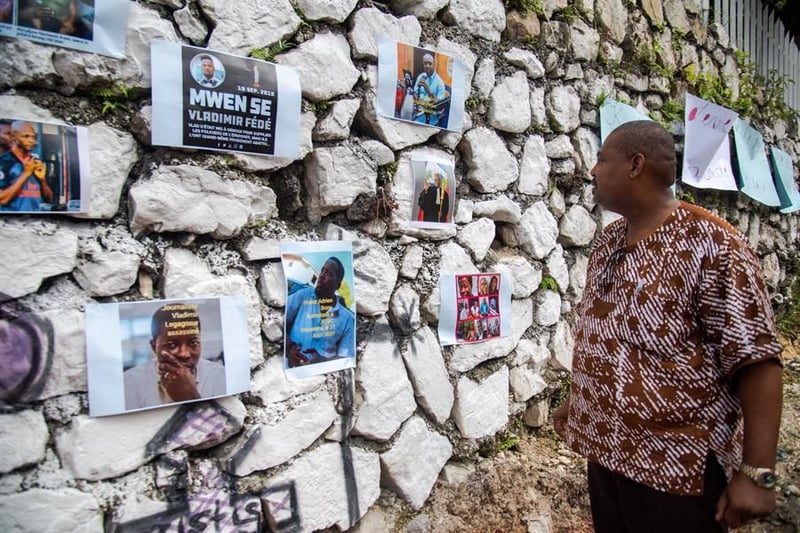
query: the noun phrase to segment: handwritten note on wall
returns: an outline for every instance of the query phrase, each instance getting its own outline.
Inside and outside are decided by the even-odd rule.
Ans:
[[[738,190],[730,163],[730,148],[728,134],[738,116],[735,112],[687,93],[686,98],[685,131],[683,170],[681,178],[684,183],[696,187],[723,190]]]
[[[791,157],[785,152],[771,145],[770,151],[773,167],[775,174],[775,184],[780,201],[781,213],[789,213],[800,210],[800,193],[795,182]]]
[[[600,116],[601,122],[600,126],[601,132],[601,142],[604,142],[610,133],[619,126],[625,123],[640,120],[651,120],[648,116],[631,106],[617,101],[607,97],[600,106]]]
[[[737,165],[741,180],[741,191],[752,198],[768,206],[779,206],[781,203],[773,181],[766,155],[763,137],[758,131],[741,120],[737,119],[733,127],[736,150]]]

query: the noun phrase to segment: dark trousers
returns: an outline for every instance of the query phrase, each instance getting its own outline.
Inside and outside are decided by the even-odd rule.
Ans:
[[[704,491],[702,496],[684,496],[669,494],[643,485],[594,463],[588,463],[588,480],[592,515],[595,533],[697,533],[726,532],[725,528],[714,519],[717,503],[727,483],[725,473],[714,456],[709,453],[704,474]]]

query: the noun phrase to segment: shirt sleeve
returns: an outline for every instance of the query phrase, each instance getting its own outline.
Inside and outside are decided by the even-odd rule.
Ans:
[[[782,348],[776,337],[773,311],[759,263],[754,253],[741,239],[728,234],[716,257],[710,259],[706,267],[706,275],[698,299],[700,318],[708,341],[713,345],[723,373],[730,378],[741,367],[753,362],[779,357]]]
[[[344,357],[352,357],[355,355],[353,351],[355,348],[355,336],[354,319],[353,315],[348,314],[344,329],[337,348],[337,355]]]

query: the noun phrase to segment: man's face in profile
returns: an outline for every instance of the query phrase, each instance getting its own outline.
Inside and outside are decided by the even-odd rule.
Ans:
[[[201,66],[203,74],[206,79],[211,79],[215,71],[214,64],[211,59],[203,59],[201,62]]]
[[[201,342],[199,334],[195,333],[184,334],[180,334],[181,330],[185,331],[185,327],[176,330],[165,327],[163,331],[153,340],[151,340],[151,346],[159,362],[166,361],[176,363],[191,369],[195,368],[201,355]]]

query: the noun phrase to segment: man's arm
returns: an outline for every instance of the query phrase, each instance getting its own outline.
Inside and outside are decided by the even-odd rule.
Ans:
[[[566,439],[566,428],[571,397],[571,393],[568,394],[566,400],[553,412],[553,425],[556,432],[562,439]]]
[[[50,204],[53,200],[54,194],[46,179],[46,167],[42,161],[34,159],[33,162],[33,176],[39,181],[43,198]]]
[[[753,363],[742,368],[736,373],[738,395],[742,406],[744,425],[743,462],[752,466],[774,469],[776,461],[778,437],[782,405],[782,396],[781,367],[777,358]],[[769,514],[776,508],[775,490],[762,488],[741,472],[736,472],[730,481],[718,503],[716,519],[734,528],[748,520]]]
[[[13,174],[9,173],[14,181],[11,185],[4,189],[0,189],[0,205],[7,205],[18,195],[25,183],[34,171],[32,160],[23,164],[22,170],[18,176],[14,178]]]

